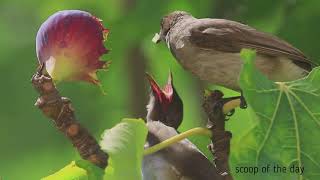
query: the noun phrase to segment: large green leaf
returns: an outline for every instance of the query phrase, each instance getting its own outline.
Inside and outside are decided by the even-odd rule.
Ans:
[[[79,160],[77,161],[73,161],[68,165],[57,172],[51,175],[44,178],[41,179],[43,180],[101,180],[104,173],[103,170],[89,162],[84,160]]]
[[[320,179],[320,139],[316,139],[320,137],[320,68],[315,68],[306,78],[290,82],[286,82],[276,83],[269,80],[262,74],[256,70],[254,65],[255,53],[250,50],[243,50],[241,53],[244,63],[239,82],[248,103],[257,116],[256,122],[246,129],[242,130],[248,132],[242,138],[240,142],[232,147],[232,168],[233,174],[236,179],[279,179],[283,180],[290,179],[304,179],[315,180]],[[259,168],[259,173],[254,175],[251,173],[243,173],[237,172],[237,168],[244,167],[255,167]],[[304,174],[291,173],[289,169],[294,166],[304,167]],[[286,168],[286,172],[279,173],[275,173],[273,168],[275,165]],[[269,164],[270,168],[268,173],[262,173],[260,168],[268,166]],[[240,120],[245,122],[245,119]]]
[[[143,156],[143,148],[145,141],[147,133],[147,128],[143,120],[139,119],[124,119],[124,120],[111,129],[107,130],[103,133],[102,139],[100,143],[103,150],[108,153],[109,157],[108,167],[106,168],[105,173],[99,168],[87,161],[83,160],[74,161],[62,169],[55,173],[42,179],[44,180],[99,180],[103,178],[107,180],[128,180],[132,179],[137,180],[141,179],[141,164]]]
[[[108,167],[106,169],[104,179],[109,180],[137,180],[142,179],[141,174],[141,164],[143,156],[144,142],[145,144],[146,136],[148,131],[146,126],[143,120],[139,119],[124,119],[124,120],[111,129],[107,130],[103,133],[102,140],[100,143],[103,150],[108,153],[109,157]]]

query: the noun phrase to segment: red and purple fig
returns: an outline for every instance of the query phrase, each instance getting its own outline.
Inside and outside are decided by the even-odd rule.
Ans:
[[[98,69],[103,69],[107,68],[108,64],[106,61],[101,61],[100,57],[108,52],[103,43],[109,33],[108,29],[104,28],[100,20],[90,14],[90,13],[78,10],[65,10],[57,12],[48,18],[41,26],[38,31],[36,38],[36,51],[38,60],[40,64],[44,63],[47,71],[52,78],[57,81],[85,81],[97,84],[99,83],[96,73]]]

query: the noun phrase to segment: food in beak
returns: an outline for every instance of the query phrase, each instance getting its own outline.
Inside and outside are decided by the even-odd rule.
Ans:
[[[155,43],[159,43],[161,41],[160,36],[158,33],[155,33],[154,37],[152,38],[152,42]]]

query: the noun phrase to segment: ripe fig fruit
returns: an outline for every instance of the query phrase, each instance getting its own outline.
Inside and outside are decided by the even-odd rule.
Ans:
[[[39,29],[36,38],[36,51],[38,60],[40,64],[44,64],[49,75],[56,81],[84,81],[99,84],[99,81],[96,74],[98,69],[105,69],[108,67],[109,63],[105,61],[101,61],[100,57],[108,52],[103,43],[108,34],[109,30],[103,27],[101,20],[91,15],[90,13],[78,10],[64,10],[55,13],[44,22]]]

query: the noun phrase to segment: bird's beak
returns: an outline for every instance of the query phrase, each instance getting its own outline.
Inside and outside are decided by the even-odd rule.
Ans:
[[[169,73],[168,82],[162,90],[160,87],[150,74],[146,73],[146,76],[149,81],[151,88],[152,91],[155,96],[161,101],[167,101],[169,104],[172,100],[173,96],[173,92],[172,75],[170,71]]]
[[[169,70],[169,74],[167,82],[167,84],[172,86],[173,84],[173,79],[171,70]]]
[[[157,33],[156,32],[153,38],[152,37],[152,42],[157,44],[158,43],[161,41],[160,35]]]
[[[144,73],[146,74],[146,78],[147,78],[150,84],[152,90],[155,94],[160,96],[162,92],[162,91],[158,84],[157,83],[149,73]]]
[[[169,74],[168,78],[167,83],[164,88],[163,91],[167,99],[169,99],[171,101],[173,97],[173,80],[171,71],[169,69]]]

